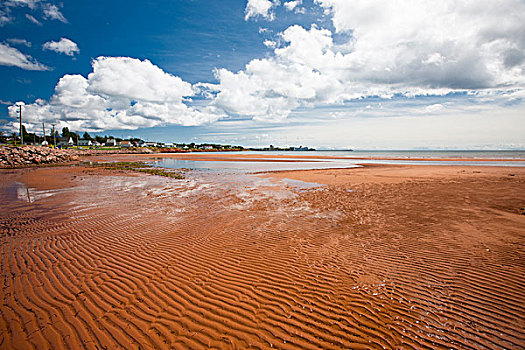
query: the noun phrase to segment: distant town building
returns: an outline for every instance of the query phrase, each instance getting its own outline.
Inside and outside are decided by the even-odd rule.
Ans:
[[[123,140],[125,141],[121,141],[119,144],[120,147],[127,148],[133,147],[133,143],[132,145],[131,141]]]
[[[295,151],[307,151],[311,150],[307,147],[303,147],[302,145],[298,147],[292,147],[292,150]]]
[[[106,139],[105,146],[111,147],[113,147],[117,146],[117,143],[115,139],[108,139],[107,141]]]
[[[57,145],[63,147],[72,146],[74,145],[74,141],[73,141],[72,137],[60,137],[58,140],[58,141]]]
[[[78,140],[78,146],[92,146],[93,144],[93,142],[91,140],[87,139],[82,139]]]

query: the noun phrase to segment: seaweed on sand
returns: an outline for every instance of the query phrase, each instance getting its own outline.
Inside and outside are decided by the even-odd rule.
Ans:
[[[166,177],[178,179],[185,179],[184,175],[180,173],[167,171],[163,169],[157,168],[153,168],[149,165],[143,162],[85,162],[78,164],[81,166],[98,168],[102,168],[112,170],[130,171],[137,172]]]

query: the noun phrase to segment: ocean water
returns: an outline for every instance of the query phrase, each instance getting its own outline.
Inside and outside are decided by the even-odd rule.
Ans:
[[[425,165],[459,165],[482,166],[502,166],[525,167],[525,151],[308,151],[304,152],[288,151],[277,151],[273,152],[267,151],[248,151],[246,152],[228,152],[223,154],[230,155],[234,154],[253,155],[275,155],[284,156],[291,162],[273,161],[248,161],[198,161],[167,158],[162,158],[155,161],[154,166],[175,169],[180,169],[184,168],[225,173],[248,173],[287,170],[299,170],[360,167],[360,164],[394,164]],[[315,158],[309,159],[301,159],[296,156],[309,156]],[[321,159],[327,156],[337,157],[342,159]],[[448,158],[461,159],[458,161],[439,160]],[[389,158],[387,159],[352,159],[354,158]],[[489,161],[489,159],[500,159],[501,161]],[[198,153],[201,154],[218,154],[214,153]]]
[[[260,151],[233,152],[240,154],[255,154],[300,156],[298,155],[319,156],[330,156],[356,158],[357,157],[371,157],[394,158],[404,159],[417,158],[439,159],[446,158],[463,158],[486,159],[520,159],[525,161],[525,150],[489,150],[487,151],[457,150],[370,150],[338,151],[330,150],[320,150],[316,151]]]
[[[163,158],[155,162],[154,166],[173,169],[191,169],[218,172],[231,173],[250,173],[289,170],[329,169],[332,168],[347,168],[358,167],[358,165],[351,162],[332,160],[320,160],[306,161],[302,160],[294,162],[250,161],[202,161],[184,160],[169,158]]]

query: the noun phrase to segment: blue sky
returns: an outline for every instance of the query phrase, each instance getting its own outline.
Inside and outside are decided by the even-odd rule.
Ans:
[[[76,131],[175,142],[212,142],[256,146],[279,145],[283,146],[306,145],[321,148],[401,149],[420,148],[525,148],[524,103],[525,29],[519,14],[525,12],[525,4],[519,0],[504,0],[496,6],[490,2],[444,1],[442,5],[423,1],[411,6],[383,1],[311,0],[295,1],[256,0],[240,1],[144,1],[131,4],[126,1],[57,2],[45,0],[5,0],[0,7],[0,119],[6,131],[16,130],[13,104],[23,102],[27,129],[39,132],[42,122],[59,124]]]
[[[76,73],[86,75],[91,71],[91,60],[99,56],[126,56],[150,60],[168,72],[191,82],[212,81],[214,67],[242,68],[254,55],[264,55],[267,50],[260,39],[257,23],[244,21],[244,4],[239,1],[151,1],[137,2],[130,6],[128,1],[94,1],[86,2],[72,1],[66,2],[60,10],[69,23],[63,23],[57,20],[41,20],[42,27],[32,23],[23,15],[30,13],[38,17],[39,10],[32,11],[24,6],[13,8],[14,21],[2,27],[2,40],[13,38],[24,38],[33,44],[28,48],[22,47],[24,52],[36,58],[42,63],[52,67],[52,71],[34,72],[6,66],[1,67],[3,76],[10,82],[1,86],[1,94],[5,100],[32,99],[36,97],[49,98],[59,78],[66,74]],[[63,37],[69,38],[79,45],[81,52],[73,57],[42,50],[42,44],[50,40],[57,40]],[[29,81],[33,84],[22,84],[19,80]],[[7,116],[5,108],[2,115]]]

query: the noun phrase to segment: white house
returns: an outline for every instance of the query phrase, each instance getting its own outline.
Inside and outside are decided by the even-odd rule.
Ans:
[[[117,143],[115,139],[108,139],[107,141],[106,139],[105,146],[107,146],[113,147],[117,146]]]
[[[91,140],[85,139],[81,139],[79,140],[78,141],[78,146],[92,146],[93,144]]]
[[[132,145],[131,141],[125,140],[123,142],[122,140],[119,144],[120,147],[127,148],[133,147],[133,143]]]
[[[72,137],[60,137],[58,141],[58,146],[72,146],[74,145],[74,141],[73,141]]]

